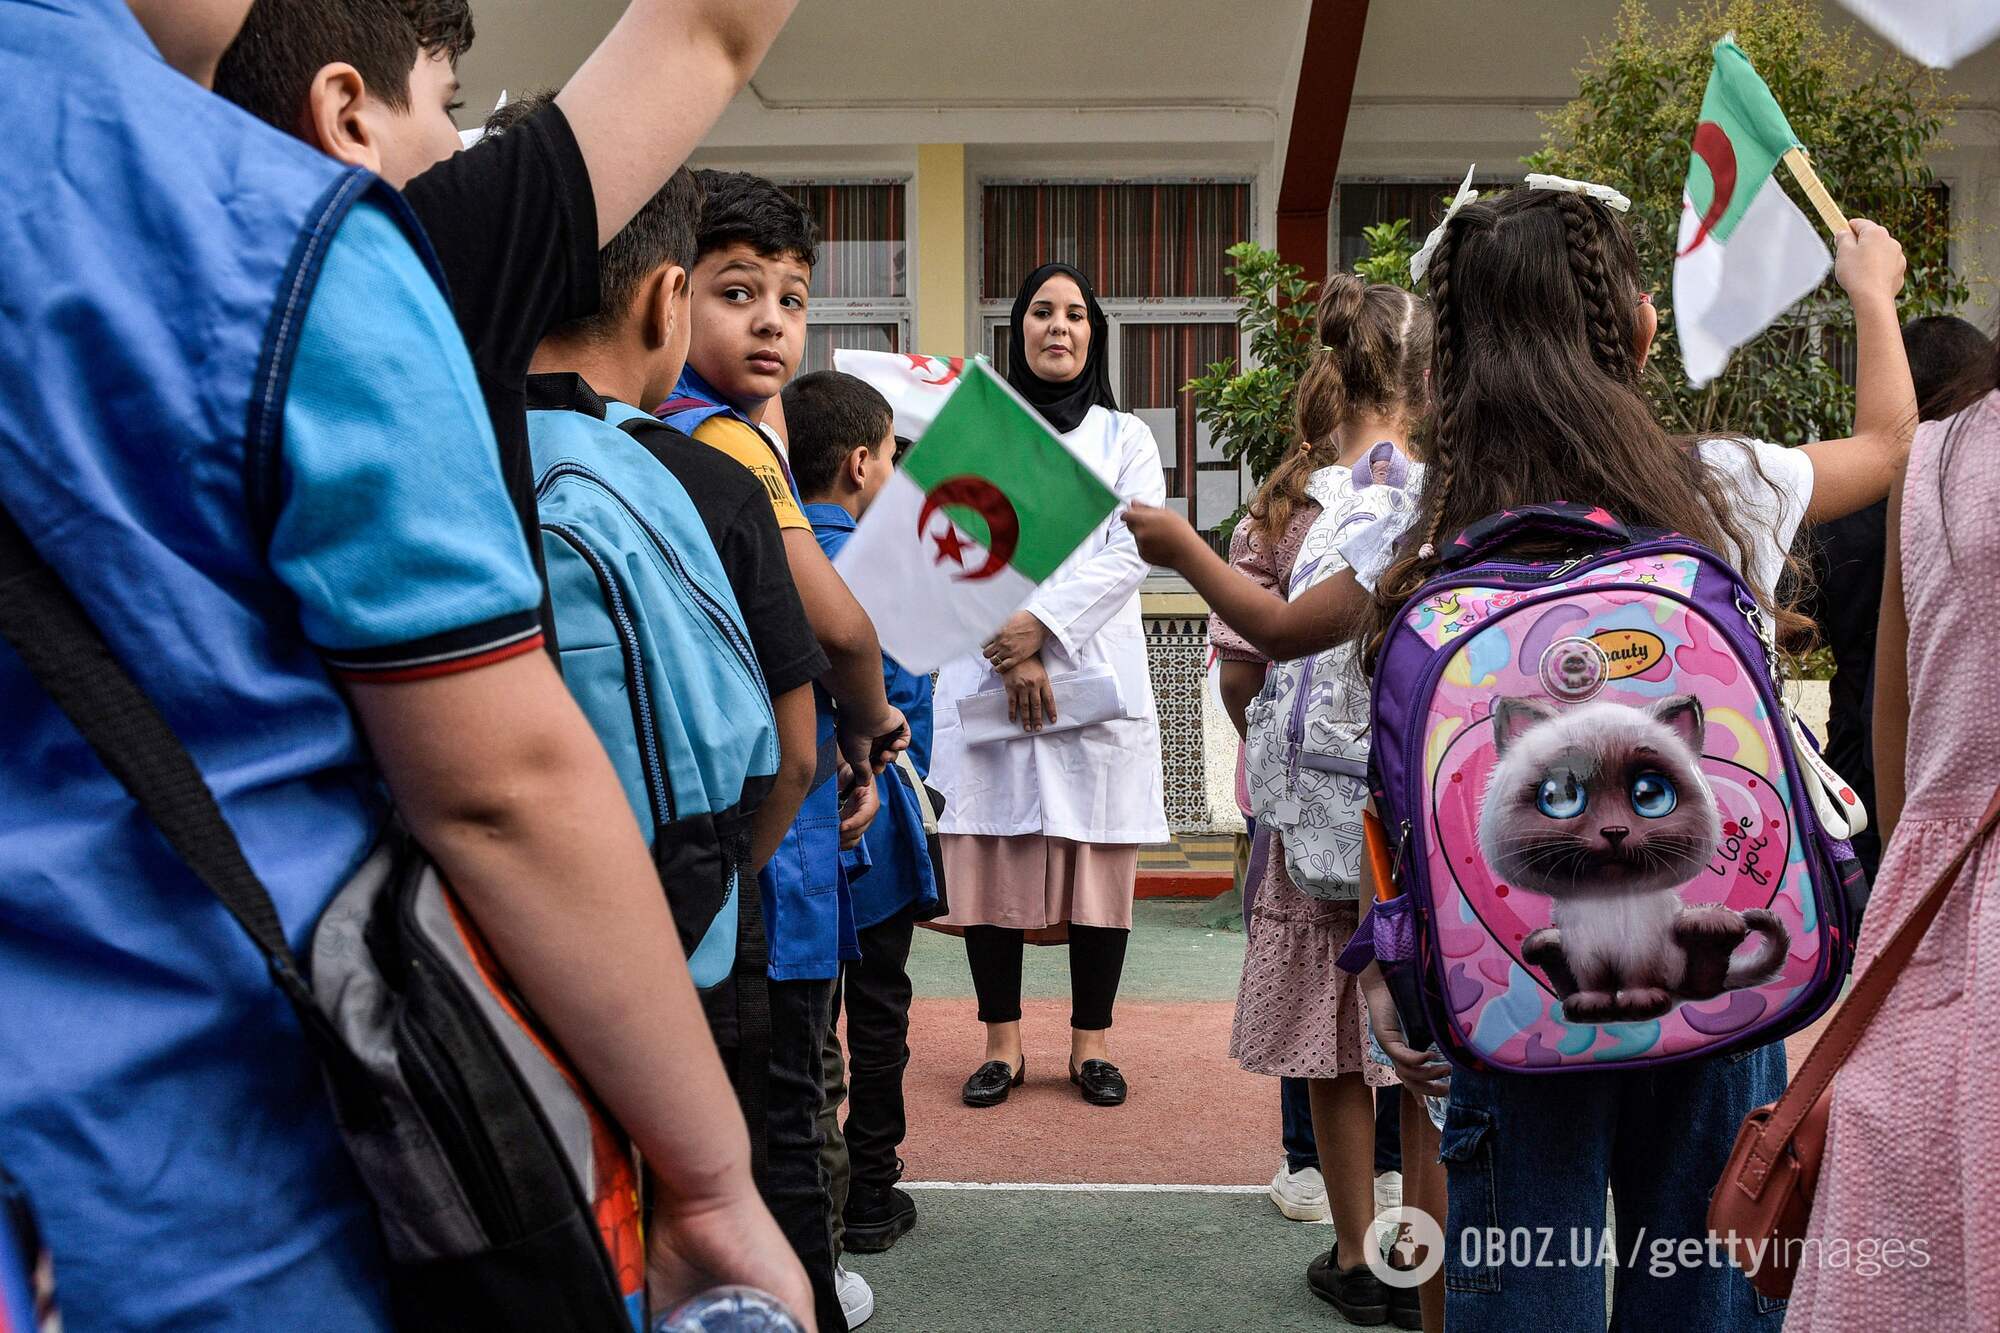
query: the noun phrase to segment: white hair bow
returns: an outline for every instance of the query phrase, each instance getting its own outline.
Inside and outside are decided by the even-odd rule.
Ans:
[[[1614,188],[1597,183],[1570,179],[1552,175],[1531,173],[1525,177],[1525,185],[1531,190],[1545,190],[1574,193],[1589,197],[1622,214],[1629,211],[1631,204],[1629,197]]]
[[[1420,248],[1411,258],[1410,269],[1413,282],[1421,282],[1449,223],[1464,206],[1476,200],[1481,192],[1470,188],[1477,164],[1471,164],[1459,189],[1440,222],[1428,235]]]

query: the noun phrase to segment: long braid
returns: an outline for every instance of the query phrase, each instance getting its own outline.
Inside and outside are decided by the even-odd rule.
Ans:
[[[1460,382],[1457,314],[1452,296],[1452,269],[1463,220],[1448,224],[1426,273],[1432,315],[1433,365],[1431,400],[1437,407],[1425,456],[1425,477],[1419,503],[1431,512],[1423,544],[1415,549],[1406,544],[1377,581],[1376,602],[1381,612],[1401,605],[1420,588],[1429,571],[1435,568],[1458,463],[1458,415]],[[1366,635],[1356,665],[1364,675],[1371,675],[1388,630],[1388,622],[1379,616],[1377,626]]]
[[[1569,265],[1582,298],[1590,344],[1594,358],[1614,378],[1627,383],[1636,377],[1635,361],[1607,272],[1599,221],[1592,205],[1576,194],[1562,194],[1556,203],[1563,216]]]
[[[1448,226],[1427,271],[1433,309],[1436,376],[1434,395],[1438,406],[1425,482],[1425,502],[1432,513],[1423,547],[1435,555],[1447,513],[1459,455],[1458,421],[1460,392],[1458,318],[1452,294],[1452,270],[1456,252],[1459,226]]]

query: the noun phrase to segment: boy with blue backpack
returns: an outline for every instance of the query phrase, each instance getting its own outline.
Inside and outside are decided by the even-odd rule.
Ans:
[[[542,539],[566,682],[608,750],[649,840],[718,1044],[736,1066],[738,1091],[759,1137],[768,1046],[764,918],[758,893],[741,891],[777,849],[804,798],[816,764],[812,682],[828,665],[801,607],[763,487],[739,464],[682,436],[636,406],[670,392],[684,363],[691,321],[686,281],[701,204],[699,186],[683,167],[598,255],[602,310],[558,328],[538,347],[526,386]],[[536,117],[551,96],[542,94],[513,101],[488,118],[486,135],[501,138]]]
[[[0,213],[0,498],[15,538],[0,585],[0,626],[12,644],[31,641],[22,588],[59,584],[168,725],[273,904],[286,945],[303,948],[329,904],[398,818],[433,857],[529,1005],[662,1180],[646,1255],[665,1297],[687,1293],[693,1277],[759,1285],[798,1305],[805,1288],[751,1184],[749,1145],[701,1019],[654,872],[602,750],[540,651],[539,587],[501,477],[477,380],[420,233],[396,192],[233,110],[203,87],[248,7],[243,0],[0,0],[0,122],[12,185],[37,206]],[[33,1197],[77,1327],[388,1330],[392,1325],[386,1243],[377,1212],[342,1144],[314,1050],[265,958],[12,649],[0,645],[0,1012],[0,1158]]]
[[[846,1178],[833,1181],[836,1246],[863,1253],[887,1250],[916,1223],[915,1201],[897,1186],[902,1164],[896,1153],[906,1131],[903,1088],[912,987],[907,967],[916,921],[936,914],[938,894],[920,803],[928,799],[898,769],[877,778],[882,811],[863,839],[870,865],[851,887],[861,957],[844,965],[835,1004],[846,1012],[849,1114],[844,1129]],[[823,370],[795,379],[783,392],[783,407],[790,434],[790,461],[816,537],[829,558],[838,555],[894,468],[897,451],[891,407],[876,389],[852,375]],[[929,771],[933,688],[929,675],[910,672],[885,655],[881,661],[886,690],[911,724],[910,757],[919,779]],[[829,1036],[830,1058],[837,1068],[840,1046]]]
[[[769,182],[743,173],[704,171],[695,174],[704,192],[692,284],[693,326],[686,367],[672,395],[655,410],[667,424],[749,468],[761,483],[782,537],[788,567],[829,667],[818,680],[829,706],[820,709],[816,740],[829,761],[820,765],[799,814],[761,877],[770,949],[772,1055],[767,1120],[770,1169],[766,1197],[813,1279],[821,1325],[837,1328],[844,1319],[831,1247],[829,1186],[820,1163],[821,1060],[832,994],[843,961],[859,957],[850,892],[841,867],[844,798],[866,802],[848,815],[846,832],[859,837],[855,825],[874,805],[873,779],[910,739],[904,716],[886,697],[875,629],[815,539],[784,453],[760,425],[803,356],[806,306],[818,244],[818,227],[806,209]],[[836,764],[853,772],[852,785],[831,779]]]

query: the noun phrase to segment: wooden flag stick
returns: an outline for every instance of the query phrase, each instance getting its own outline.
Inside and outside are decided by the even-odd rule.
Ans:
[[[1803,147],[1794,145],[1783,155],[1782,160],[1816,209],[1829,230],[1837,234],[1850,231],[1848,222],[1816,173]]]

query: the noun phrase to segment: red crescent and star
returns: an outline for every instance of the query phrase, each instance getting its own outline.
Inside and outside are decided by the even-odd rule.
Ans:
[[[918,382],[928,385],[941,386],[949,384],[956,380],[963,370],[964,357],[954,357],[943,360],[927,357],[917,354],[904,354],[910,363]],[[942,378],[928,378],[926,372],[935,372],[941,366],[946,370]]]
[[[919,535],[935,545],[934,565],[940,566],[949,561],[963,571],[953,576],[956,581],[977,581],[992,578],[1008,565],[1019,544],[1020,526],[1018,514],[1004,493],[986,479],[968,475],[947,478],[927,493],[917,524]],[[947,514],[942,529],[933,531],[930,519],[946,505],[961,506],[980,514],[989,532],[985,563],[977,569],[964,570],[966,543]]]

